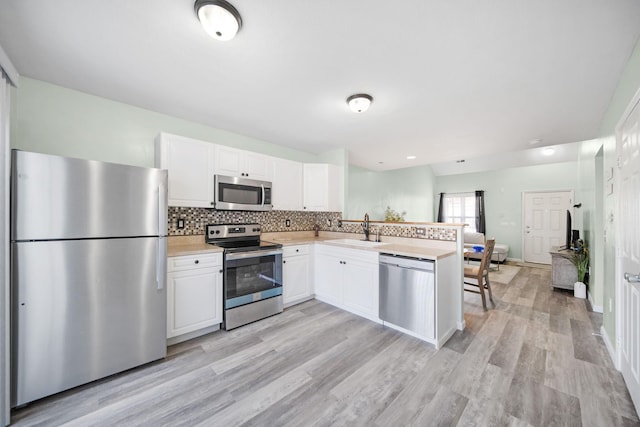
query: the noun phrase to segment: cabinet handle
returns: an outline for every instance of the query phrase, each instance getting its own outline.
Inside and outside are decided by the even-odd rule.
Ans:
[[[199,260],[195,260],[194,262],[195,264],[199,264]]]
[[[210,205],[215,206],[215,202],[211,201],[213,202],[210,202]]]
[[[219,273],[223,273],[223,269],[221,269],[220,268]]]
[[[296,249],[296,252],[299,252],[299,249]]]
[[[283,264],[287,263],[286,262],[286,260],[283,260]]]

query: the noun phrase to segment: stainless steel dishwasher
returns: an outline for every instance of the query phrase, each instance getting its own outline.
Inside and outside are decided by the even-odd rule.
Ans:
[[[435,268],[434,261],[388,254],[380,254],[379,269],[379,316],[381,320],[412,332],[420,336],[432,339],[435,337],[435,300],[434,277]]]

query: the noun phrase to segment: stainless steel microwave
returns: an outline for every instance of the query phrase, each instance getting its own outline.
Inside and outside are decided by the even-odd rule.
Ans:
[[[272,183],[267,181],[262,181],[244,178],[218,175],[214,175],[214,208],[220,210],[264,211],[272,210],[271,193],[272,187]]]

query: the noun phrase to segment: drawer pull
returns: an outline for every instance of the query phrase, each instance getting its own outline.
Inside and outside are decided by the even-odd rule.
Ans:
[[[195,260],[194,262],[195,264],[199,264],[199,260]]]

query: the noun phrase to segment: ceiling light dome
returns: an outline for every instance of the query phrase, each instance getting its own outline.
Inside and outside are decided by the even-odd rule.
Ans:
[[[348,97],[347,102],[350,108],[353,112],[360,113],[367,111],[373,99],[371,95],[365,94],[355,94]]]
[[[231,4],[224,0],[196,0],[194,7],[197,15],[204,29],[212,38],[223,41],[227,41],[233,39],[242,26],[242,20],[240,14]]]

